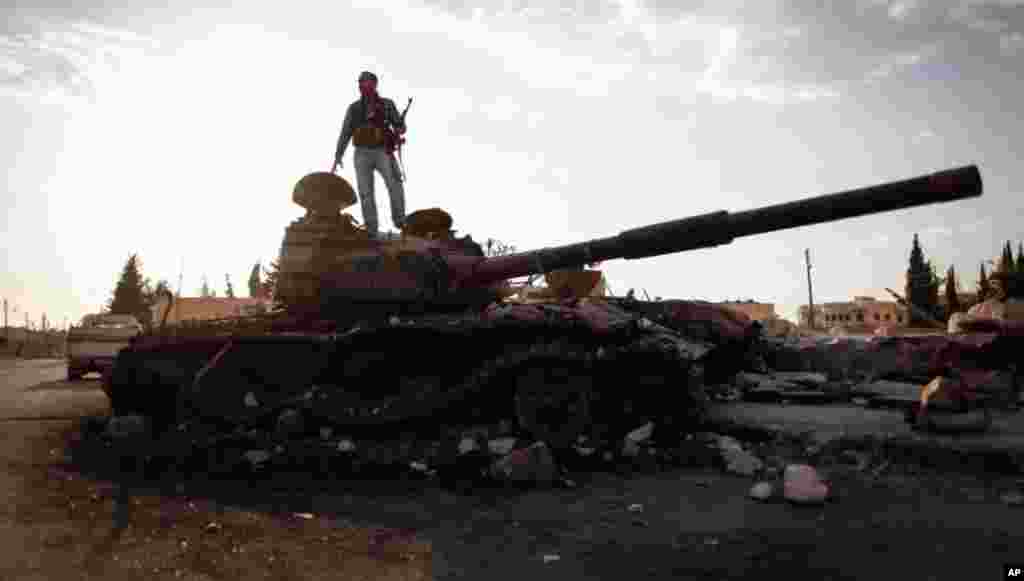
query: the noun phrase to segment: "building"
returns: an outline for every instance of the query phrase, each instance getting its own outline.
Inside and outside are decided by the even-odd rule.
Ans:
[[[740,312],[745,314],[753,320],[762,322],[770,320],[777,319],[774,303],[762,303],[749,300],[747,301],[727,301],[721,302],[718,304],[736,312]]]
[[[839,327],[850,329],[874,330],[880,327],[897,327],[906,326],[909,321],[906,308],[893,301],[879,301],[872,297],[858,296],[847,302],[828,302],[820,304],[815,304],[814,323],[815,328],[824,330]],[[799,317],[801,326],[807,326],[809,321],[808,308],[805,304],[799,308]]]
[[[270,311],[272,307],[272,301],[261,298],[189,297],[179,297],[174,300],[167,318],[167,324],[175,324],[184,321],[195,321],[221,319],[264,313]],[[161,297],[157,303],[152,307],[154,325],[159,325],[167,308],[168,302],[167,297]]]

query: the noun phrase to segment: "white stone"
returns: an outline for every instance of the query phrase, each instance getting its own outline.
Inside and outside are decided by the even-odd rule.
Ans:
[[[510,453],[514,448],[517,441],[516,438],[508,437],[506,438],[501,438],[492,440],[488,442],[488,446],[491,453],[504,455]]]
[[[652,422],[648,422],[647,424],[630,432],[626,437],[628,440],[635,442],[641,442],[650,439],[653,433],[654,424]]]
[[[260,464],[267,461],[271,457],[270,453],[264,450],[248,450],[244,455],[245,459],[254,464]]]
[[[762,461],[751,453],[741,449],[733,449],[731,448],[722,450],[722,455],[726,462],[726,469],[728,472],[744,476],[752,476],[762,469],[764,466]]]
[[[255,396],[254,392],[247,392],[244,397],[244,404],[248,407],[255,407],[259,406],[259,403]]]
[[[755,499],[760,500],[767,500],[774,494],[774,486],[768,482],[760,482],[753,486],[750,491],[750,496]]]
[[[479,448],[477,442],[472,438],[465,437],[461,440],[459,445],[458,450],[460,454],[465,454],[476,450]]]
[[[784,474],[784,497],[789,501],[800,504],[819,504],[824,502],[829,493],[828,486],[823,482],[815,469],[807,465],[791,465],[786,467]]]

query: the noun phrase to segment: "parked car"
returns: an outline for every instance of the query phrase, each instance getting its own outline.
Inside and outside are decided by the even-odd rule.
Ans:
[[[66,351],[67,367],[67,379],[73,381],[81,379],[86,373],[93,372],[104,374],[113,364],[114,358],[121,349],[128,346],[133,338],[140,334],[143,328],[140,322],[133,315],[94,314],[85,316],[79,325],[70,328],[67,335]]]

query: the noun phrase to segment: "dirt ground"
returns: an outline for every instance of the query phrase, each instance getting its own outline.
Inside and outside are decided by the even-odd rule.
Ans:
[[[340,480],[331,482],[297,478],[214,481],[146,481],[120,487],[110,475],[88,476],[69,463],[65,451],[73,422],[4,422],[0,542],[10,550],[0,564],[0,579],[535,579],[748,579],[776,573],[791,579],[996,579],[1003,563],[1024,559],[1023,509],[1000,497],[1022,484],[1012,477],[983,477],[889,465],[874,478],[873,470],[836,466],[825,470],[837,497],[823,507],[797,507],[781,502],[758,502],[746,495],[754,480],[709,468],[689,468],[642,474],[578,474],[575,488],[523,491],[490,488],[457,495],[424,480]]]

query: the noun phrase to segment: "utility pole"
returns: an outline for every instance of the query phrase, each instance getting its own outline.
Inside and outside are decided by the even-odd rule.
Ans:
[[[810,329],[814,329],[815,327],[814,305],[813,300],[812,281],[811,276],[811,266],[809,248],[805,250],[805,257],[807,273],[808,295],[808,325]]]
[[[5,338],[8,342],[10,338],[10,333],[8,323],[8,302],[6,298],[3,299],[4,319],[4,323]]]

